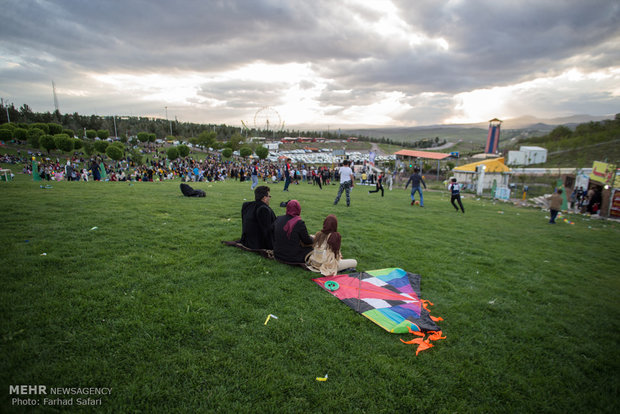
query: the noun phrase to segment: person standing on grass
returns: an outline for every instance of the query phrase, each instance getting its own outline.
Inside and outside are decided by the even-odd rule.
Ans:
[[[335,200],[333,204],[337,205],[339,201],[343,191],[343,189],[346,193],[346,204],[348,208],[350,205],[350,191],[353,186],[353,171],[349,166],[350,162],[347,160],[345,160],[342,167],[339,168],[340,186]]]
[[[253,161],[251,169],[251,179],[252,181],[251,190],[254,190],[258,185],[258,170],[257,161]]]
[[[270,250],[273,248],[272,233],[271,227],[276,218],[275,214],[269,206],[271,197],[270,192],[270,188],[266,186],[258,186],[254,191],[256,201],[243,203],[241,212],[242,218],[242,235],[239,242],[245,246],[252,249],[266,249]]]
[[[422,176],[419,174],[420,169],[416,166],[413,173],[410,177],[406,184],[405,189],[406,190],[410,182],[412,184],[411,193],[411,205],[415,205],[415,193],[419,191],[420,201],[420,207],[424,207],[423,202],[423,197],[422,190],[420,186],[420,182],[424,187],[425,190],[427,188]]]
[[[555,224],[555,220],[561,208],[563,200],[561,195],[563,191],[562,189],[557,189],[555,193],[549,198],[550,202],[550,219],[549,224]]]
[[[451,202],[457,213],[459,210],[457,206],[456,207],[455,201],[457,201],[463,214],[464,213],[464,209],[463,204],[462,204],[460,195],[461,185],[462,184],[458,183],[456,178],[452,178],[448,188],[451,193]]]
[[[284,171],[285,183],[283,191],[289,191],[288,188],[291,182],[291,166],[290,164],[291,158],[287,159],[284,167]]]
[[[381,173],[380,173],[377,179],[376,184],[376,189],[373,191],[368,191],[369,195],[371,193],[375,193],[379,191],[381,191],[381,195],[383,198],[384,194],[384,189],[382,185],[383,178],[383,174]]]
[[[100,172],[100,168],[98,164],[96,159],[91,159],[91,169],[94,181],[100,181],[100,176],[101,178]]]

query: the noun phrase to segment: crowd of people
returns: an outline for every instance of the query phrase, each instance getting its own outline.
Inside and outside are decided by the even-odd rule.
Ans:
[[[286,263],[297,264],[304,264],[311,270],[329,276],[346,269],[355,269],[358,262],[354,259],[343,259],[341,252],[341,236],[337,230],[338,222],[336,216],[330,214],[325,218],[322,229],[313,235],[309,234],[307,227],[301,216],[301,204],[296,200],[289,200],[286,204],[286,214],[277,217],[270,206],[271,196],[269,186],[257,186],[254,190],[255,200],[243,203],[241,210],[242,222],[242,235],[239,243],[250,249],[273,250],[273,254],[276,259]]]
[[[601,209],[602,196],[602,192],[600,188],[591,187],[588,191],[584,190],[583,187],[575,187],[569,198],[570,206],[571,210],[583,213],[595,214]]]
[[[289,158],[282,164],[265,161],[254,161],[250,163],[233,160],[223,160],[220,154],[208,154],[204,159],[200,160],[189,157],[171,161],[167,160],[163,150],[159,151],[155,150],[142,164],[137,164],[129,158],[117,162],[100,156],[87,157],[82,153],[76,153],[67,159],[51,158],[39,153],[32,153],[25,156],[4,154],[0,161],[11,164],[23,164],[22,173],[33,175],[33,158],[36,173],[44,180],[55,181],[158,181],[180,179],[184,182],[205,182],[222,181],[228,179],[242,182],[251,180],[254,189],[260,181],[274,183],[284,181],[286,192],[290,184],[308,183],[317,186],[321,189],[333,181],[339,181],[338,169],[322,166],[293,165]]]

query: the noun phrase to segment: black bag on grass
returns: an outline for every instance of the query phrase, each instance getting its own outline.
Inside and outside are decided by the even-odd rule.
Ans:
[[[205,197],[206,193],[202,190],[198,189],[194,189],[188,185],[184,183],[180,183],[180,188],[184,196],[191,197]]]

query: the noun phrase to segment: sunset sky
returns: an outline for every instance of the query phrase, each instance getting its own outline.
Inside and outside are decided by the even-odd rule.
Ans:
[[[276,110],[287,127],[329,126],[333,129],[360,126],[413,126],[487,121],[492,118],[509,119],[527,115],[546,118],[584,114],[600,116],[620,113],[620,2],[616,0],[310,0],[176,0],[73,1],[53,0],[0,0],[3,18],[0,27],[0,97],[18,107],[26,103],[36,112],[54,111],[52,84],[54,80],[61,113],[131,116],[167,117],[181,121],[241,125],[241,119],[252,127],[255,113],[266,105]]]

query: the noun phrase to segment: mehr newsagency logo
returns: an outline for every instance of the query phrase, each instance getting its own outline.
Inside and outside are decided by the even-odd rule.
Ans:
[[[11,395],[11,405],[16,406],[101,406],[106,396],[111,394],[113,388],[101,387],[49,387],[45,385],[9,385],[9,395]]]

